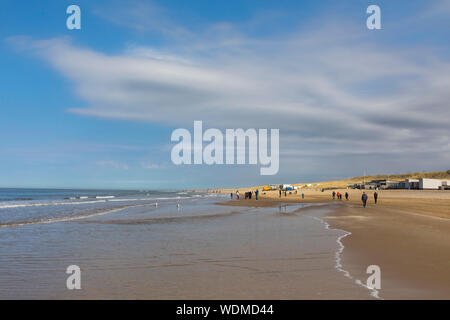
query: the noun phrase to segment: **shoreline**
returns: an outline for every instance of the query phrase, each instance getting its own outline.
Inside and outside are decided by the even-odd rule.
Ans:
[[[336,242],[338,243],[339,247],[335,254],[335,259],[336,263],[335,268],[340,272],[344,273],[344,276],[354,281],[354,283],[370,291],[370,296],[376,299],[383,300],[385,299],[379,296],[379,290],[370,287],[365,284],[360,280],[353,277],[348,270],[344,269],[342,262],[343,258],[343,254],[345,247],[342,241],[347,237],[352,235],[352,233],[348,231],[331,227],[331,225],[322,218],[314,217],[318,220],[322,222],[327,230],[337,230],[345,233],[342,235],[337,237]]]
[[[450,299],[450,243],[450,211],[448,193],[430,192],[415,192],[407,194],[403,192],[389,192],[383,191],[376,206],[372,201],[365,210],[358,201],[361,193],[351,192],[351,200],[330,200],[329,194],[307,193],[303,201],[299,195],[289,195],[285,197],[261,197],[261,200],[235,200],[218,204],[223,205],[261,207],[275,207],[281,204],[308,203],[317,203],[318,205],[300,209],[299,213],[325,206],[333,212],[320,218],[328,228],[343,231],[348,233],[336,240],[343,245],[340,260],[343,272],[348,272],[356,283],[367,288],[365,283],[370,274],[365,273],[368,265],[378,265],[381,270],[381,287],[379,297],[385,299]],[[372,291],[374,297],[378,294]],[[344,193],[349,190],[340,190]]]

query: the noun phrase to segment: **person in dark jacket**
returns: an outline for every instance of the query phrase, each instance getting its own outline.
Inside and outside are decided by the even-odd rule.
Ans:
[[[259,192],[258,188],[255,192],[255,195],[257,201],[258,199]]]
[[[375,204],[377,204],[378,194],[375,190],[374,195],[374,200]]]
[[[333,190],[332,195],[333,200],[335,200],[335,198],[336,194]]]
[[[349,200],[349,195],[347,191],[345,194],[346,201],[347,200]]]
[[[365,208],[367,203],[368,197],[366,193],[364,191],[361,198],[361,199],[363,203],[363,207]]]

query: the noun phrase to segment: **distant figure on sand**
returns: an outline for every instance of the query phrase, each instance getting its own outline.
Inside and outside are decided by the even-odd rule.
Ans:
[[[230,196],[232,200],[233,198],[233,193],[231,191]]]
[[[239,199],[239,191],[236,191],[236,195],[238,201]]]
[[[257,201],[258,199],[259,192],[258,188],[255,192],[255,197]]]
[[[345,194],[346,201],[347,200],[349,200],[349,195],[347,191]]]
[[[279,196],[281,199],[281,197],[282,192],[280,188],[279,192]]]
[[[364,191],[362,196],[361,199],[363,203],[363,207],[365,208],[366,206],[368,197],[366,193]]]
[[[304,199],[304,195],[305,196],[303,192],[302,194],[302,199]]]
[[[375,191],[374,196],[374,201],[376,205],[377,203],[378,193]]]
[[[333,200],[335,200],[335,198],[336,194],[333,190],[332,195]]]

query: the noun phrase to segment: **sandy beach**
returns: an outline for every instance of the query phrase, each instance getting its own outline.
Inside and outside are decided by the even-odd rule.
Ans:
[[[379,296],[386,299],[450,299],[450,242],[450,191],[398,190],[390,190],[378,191],[379,197],[376,206],[373,200],[373,191],[369,190],[365,191],[369,196],[368,208],[363,208],[361,204],[361,190],[338,189],[333,191],[344,193],[349,192],[350,200],[332,200],[331,191],[306,190],[280,197],[278,191],[271,191],[261,195],[259,200],[249,200],[229,201],[225,205],[240,206],[259,206],[263,207],[278,206],[282,203],[304,202],[309,203],[320,203],[331,211],[324,218],[331,228],[344,230],[351,233],[341,240],[345,248],[341,254],[343,268],[349,272],[354,279],[367,279],[366,268],[370,265],[380,265],[382,283]],[[305,198],[301,199],[301,192],[305,193]],[[319,208],[311,208],[308,210],[316,210]]]
[[[49,195],[42,195],[43,199],[4,202],[0,211],[0,244],[3,250],[0,259],[0,299],[295,299],[450,299],[450,244],[449,193],[436,191],[381,191],[378,205],[373,204],[371,191],[368,208],[362,208],[360,201],[361,191],[350,190],[350,200],[331,200],[331,192],[306,191],[303,201],[299,192],[280,197],[277,192],[262,194],[260,200],[229,200],[229,195],[222,193],[176,193],[130,194],[119,191],[112,193],[115,198],[99,201],[94,197],[106,191],[93,191],[88,199],[76,199],[77,192],[48,190],[53,195],[72,199],[53,201]],[[66,267],[76,264],[82,271],[81,290],[66,290]],[[377,264],[381,269],[381,289],[376,292],[364,287],[367,278],[366,267]]]

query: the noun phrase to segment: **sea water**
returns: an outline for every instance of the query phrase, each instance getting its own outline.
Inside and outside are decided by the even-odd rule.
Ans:
[[[356,284],[337,263],[342,247],[338,240],[347,233],[330,229],[320,220],[330,209],[321,207],[314,210],[303,210],[308,204],[288,205],[284,207],[264,208],[223,206],[214,204],[228,200],[228,195],[169,191],[73,190],[0,189],[0,299],[7,299],[222,299],[341,299],[370,298],[370,291]],[[81,268],[81,290],[68,290],[66,268],[75,264]]]

